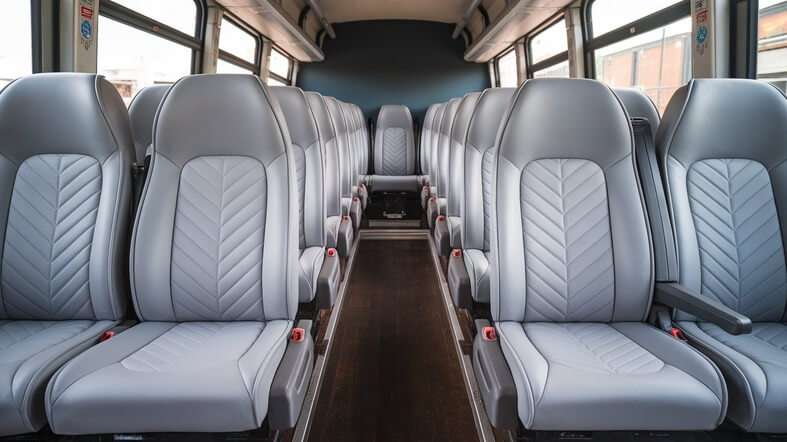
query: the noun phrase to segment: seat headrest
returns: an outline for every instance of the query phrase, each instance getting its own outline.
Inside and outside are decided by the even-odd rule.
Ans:
[[[525,164],[531,160],[551,158],[572,158],[593,161],[603,170],[633,152],[633,137],[629,118],[621,102],[609,87],[596,80],[580,79],[547,78],[528,80],[519,90],[504,121],[499,144],[500,148],[499,155],[518,165]]]
[[[336,130],[337,137],[348,132],[348,125],[345,117],[340,102],[336,98],[332,97],[325,97],[325,101],[329,111],[332,117]]]
[[[484,91],[480,97],[468,129],[467,144],[476,148],[484,151],[490,148],[494,145],[501,122],[503,116],[507,110],[516,90],[515,88],[491,88]]]
[[[154,124],[153,154],[165,157],[180,167],[194,157],[217,155],[235,155],[255,158],[266,164],[285,152],[290,142],[286,123],[276,100],[256,76],[239,74],[204,74],[184,77],[174,84],[163,99]]]
[[[665,111],[656,139],[657,149],[665,158],[667,154],[687,166],[698,160],[718,158],[744,158],[757,161],[769,168],[787,160],[787,100],[784,94],[770,84],[756,80],[734,79],[695,79],[677,90]]]
[[[116,89],[102,75],[77,73],[45,73],[23,77],[12,82],[0,92],[0,155],[17,164],[34,155],[43,154],[82,154],[92,156],[101,162],[118,151],[132,162],[135,158],[131,126],[126,108]]]
[[[315,119],[316,120],[318,132],[324,144],[335,138],[335,134],[333,125],[331,121],[331,117],[329,113],[325,102],[323,98],[319,93],[313,92],[305,92],[305,95]]]
[[[450,137],[453,124],[461,99],[456,98],[449,101],[445,106],[443,114],[439,132],[446,138]]]
[[[660,118],[658,110],[652,100],[645,94],[641,90],[633,88],[614,88],[613,90],[625,106],[630,118],[643,118],[647,119],[650,125],[653,137],[655,135],[660,122]]]
[[[131,103],[128,110],[131,121],[134,139],[137,146],[137,158],[140,160],[144,159],[145,151],[152,143],[153,135],[153,124],[157,110],[164,96],[169,89],[171,85],[155,85],[146,87],[141,90],[136,94]]]
[[[464,144],[469,126],[470,121],[475,110],[480,94],[476,92],[465,95],[461,100],[457,112],[451,135],[453,140]]]
[[[315,121],[310,107],[302,90],[299,88],[291,86],[276,86],[271,88],[281,107],[285,117],[290,134],[291,143],[306,148],[320,141]]]
[[[412,128],[413,123],[411,114],[409,108],[403,105],[383,105],[378,113],[377,124],[378,129],[393,128]]]

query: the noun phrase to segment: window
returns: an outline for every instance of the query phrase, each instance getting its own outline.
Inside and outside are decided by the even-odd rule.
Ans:
[[[678,2],[671,0],[649,0],[620,2],[612,0],[595,0],[590,8],[593,38],[587,44],[588,51],[592,54],[591,63],[596,78],[613,87],[633,87],[641,90],[650,97],[660,112],[664,111],[674,92],[691,78],[691,43],[692,25],[689,2]],[[622,22],[624,18],[635,21]],[[663,9],[654,11],[658,6]]]
[[[257,75],[254,71],[238,66],[230,62],[219,59],[217,62],[217,66],[216,73],[239,74],[252,74]]]
[[[567,32],[565,19],[561,17],[553,23],[536,33],[528,39],[528,73],[532,78],[549,77],[568,77],[568,51]]]
[[[518,86],[518,77],[516,52],[512,49],[497,59],[496,65],[498,76],[498,87],[514,87]]]
[[[0,27],[0,41],[5,42],[0,45],[0,89],[13,80],[21,76],[32,74],[32,36],[31,13],[31,2],[24,0],[15,0],[13,1],[0,1],[0,17],[5,17],[4,26]]]
[[[97,72],[104,75],[117,88],[127,105],[139,90],[149,85],[174,82],[180,78],[191,73],[192,50],[186,47],[137,29],[100,15],[98,23],[100,35],[98,43]]]
[[[194,0],[113,0],[113,2],[137,12],[147,17],[152,20],[188,35],[195,36],[198,22],[198,13],[197,6]],[[102,2],[102,8],[105,2]]]
[[[259,44],[259,40],[257,36],[244,29],[239,25],[225,17],[222,19],[221,28],[219,35],[219,61],[217,65],[217,73],[250,73],[255,74],[259,72],[258,56]]]
[[[783,91],[787,92],[787,0],[759,0],[759,22],[758,35],[757,78],[770,82]]]
[[[172,83],[184,76],[192,74],[196,51],[201,50],[202,43],[198,38],[197,24],[200,20],[199,8],[194,0],[170,0],[166,1],[152,0],[102,0],[98,22],[97,61],[97,72],[104,75],[117,88],[127,105],[139,90],[152,84]]]
[[[628,0],[624,1],[616,0],[594,0],[591,6],[591,11],[590,20],[593,37],[599,36],[629,24],[643,17],[660,11],[667,7],[680,2],[682,0]]]
[[[271,48],[271,51],[269,61],[269,73],[268,84],[272,84],[272,81],[286,85],[290,83],[291,75],[291,65],[292,63],[289,57],[275,48]]]
[[[267,80],[267,84],[270,86],[287,86],[287,84],[272,77],[269,77]]]

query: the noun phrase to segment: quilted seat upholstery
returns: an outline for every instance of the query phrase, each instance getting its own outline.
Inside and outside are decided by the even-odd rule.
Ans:
[[[256,76],[220,75],[186,76],[170,88],[156,117],[151,166],[134,229],[131,256],[132,299],[141,323],[77,356],[56,373],[46,391],[46,413],[53,432],[60,434],[134,432],[242,431],[260,427],[267,414],[271,383],[282,358],[297,307],[298,296],[299,204],[296,158],[282,112],[268,88]]]
[[[125,251],[128,225],[127,217],[130,194],[130,166],[135,160],[130,121],[122,100],[112,85],[100,76],[85,74],[43,74],[21,78],[5,88],[0,95],[0,217],[4,221],[0,233],[2,248],[0,279],[0,435],[34,432],[45,426],[44,393],[48,380],[60,366],[95,343],[103,332],[113,327],[125,315],[127,294]]]
[[[680,283],[693,291],[719,302],[751,319],[754,331],[748,335],[733,336],[714,326],[682,312],[676,314],[680,326],[723,371],[730,393],[729,419],[745,430],[756,432],[787,432],[787,378],[785,368],[787,281],[785,250],[787,226],[787,100],[781,92],[768,84],[755,81],[731,79],[698,79],[679,89],[667,107],[656,137],[656,148],[663,171],[674,224]]]
[[[613,92],[599,81],[572,79],[537,79],[526,82],[518,91],[503,120],[498,140],[492,185],[491,270],[491,312],[500,336],[502,349],[516,385],[518,419],[527,429],[592,431],[615,430],[711,430],[723,421],[727,406],[727,390],[718,368],[701,352],[644,322],[649,312],[653,283],[653,260],[645,210],[634,167],[632,130],[626,112]]]
[[[374,174],[371,178],[371,188],[376,191],[416,191],[417,184],[415,143],[412,118],[410,111],[406,106],[396,105],[383,105],[378,114],[374,148]]]

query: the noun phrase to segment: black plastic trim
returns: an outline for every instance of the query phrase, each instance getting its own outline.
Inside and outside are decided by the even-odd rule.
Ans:
[[[654,297],[655,302],[695,315],[700,319],[713,323],[729,333],[734,335],[747,334],[752,331],[752,323],[750,319],[720,303],[700,294],[696,293],[677,283],[656,283]]]

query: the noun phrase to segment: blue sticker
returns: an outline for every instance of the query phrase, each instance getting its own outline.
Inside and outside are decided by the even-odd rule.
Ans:
[[[702,44],[706,41],[708,34],[708,30],[706,26],[702,25],[698,27],[696,39],[698,43]]]
[[[90,40],[92,36],[92,26],[88,20],[83,20],[81,26],[81,33],[83,37],[87,40]]]

